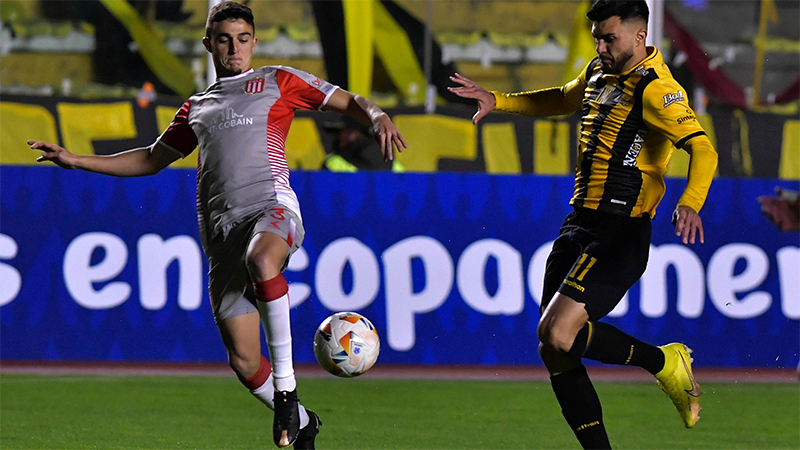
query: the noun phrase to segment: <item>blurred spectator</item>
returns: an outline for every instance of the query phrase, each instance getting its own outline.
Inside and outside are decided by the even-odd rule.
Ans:
[[[372,129],[347,116],[343,116],[336,121],[323,124],[323,129],[333,135],[332,152],[326,156],[324,166],[329,170],[339,172],[353,172],[359,170],[393,170],[393,161],[383,161],[379,143],[375,140]]]
[[[772,223],[774,223],[781,231],[792,232],[800,231],[800,193],[775,187],[776,196],[761,196],[757,199],[761,206],[762,211]]]

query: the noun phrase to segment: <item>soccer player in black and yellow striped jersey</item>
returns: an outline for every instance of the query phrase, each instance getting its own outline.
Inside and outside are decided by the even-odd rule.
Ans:
[[[551,376],[551,384],[566,420],[584,448],[611,448],[603,423],[601,404],[580,358],[586,358],[610,364],[635,365],[648,370],[675,405],[686,428],[691,428],[699,418],[699,387],[691,371],[690,349],[680,342],[657,347],[641,341],[600,320],[609,313],[644,272],[647,263],[651,233],[651,220],[665,192],[664,172],[676,146],[690,154],[687,185],[672,215],[677,234],[685,245],[705,241],[699,212],[705,201],[717,164],[717,154],[689,105],[685,90],[675,81],[658,50],[645,44],[649,11],[645,1],[596,0],[588,12],[598,55],[576,79],[560,87],[513,94],[489,92],[458,73],[450,78],[462,86],[450,88],[456,95],[477,100],[479,108],[472,121],[476,123],[493,109],[535,116],[553,116],[581,111],[581,130],[574,193],[571,203],[575,210],[566,218],[547,261],[539,326],[540,354]]]

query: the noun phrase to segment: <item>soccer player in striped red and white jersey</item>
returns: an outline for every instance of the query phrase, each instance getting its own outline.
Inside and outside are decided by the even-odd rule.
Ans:
[[[234,372],[251,393],[275,411],[272,436],[279,447],[312,448],[321,422],[318,415],[298,404],[292,359],[288,286],[282,274],[292,253],[300,247],[304,234],[298,199],[290,185],[284,145],[296,109],[337,111],[373,127],[385,160],[393,160],[395,149],[401,151],[407,144],[387,114],[366,98],[346,91],[303,71],[281,66],[250,67],[257,40],[252,12],[247,6],[225,1],[210,10],[203,44],[213,57],[217,80],[206,91],[192,96],[182,106],[168,128],[152,145],[109,156],[78,156],[54,144],[41,141],[28,141],[31,148],[43,151],[38,161],[51,161],[64,168],[75,168],[116,176],[140,176],[154,174],[198,148],[197,209],[201,240],[209,262],[209,288],[214,314]],[[259,333],[262,322],[266,334],[271,364],[262,356]]]

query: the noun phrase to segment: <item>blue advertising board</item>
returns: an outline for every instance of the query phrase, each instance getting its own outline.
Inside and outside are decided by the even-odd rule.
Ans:
[[[347,174],[297,171],[291,179],[299,198],[307,234],[301,250],[293,257],[285,275],[290,284],[295,360],[313,363],[313,337],[317,326],[333,311],[359,311],[373,321],[382,336],[381,363],[442,364],[539,365],[537,327],[545,256],[569,208],[573,178],[528,175],[496,176],[479,173],[396,174],[380,172]],[[207,294],[207,264],[199,242],[195,208],[195,170],[171,168],[151,177],[124,179],[56,168],[0,165],[0,358],[7,360],[134,361],[225,361],[226,355],[213,320]],[[668,219],[686,181],[667,179],[667,192],[653,223],[653,239],[647,272],[606,320],[641,339],[656,344],[682,340],[695,350],[697,366],[736,367],[796,367],[800,342],[800,235],[778,231],[762,215],[755,197],[771,193],[775,185],[797,190],[798,184],[777,179],[716,179],[704,208],[705,244],[681,245]]]

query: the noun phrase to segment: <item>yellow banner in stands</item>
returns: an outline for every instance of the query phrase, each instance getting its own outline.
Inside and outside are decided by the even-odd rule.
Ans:
[[[597,56],[596,49],[596,44],[591,32],[591,25],[586,15],[590,5],[590,1],[584,0],[576,9],[573,26],[569,43],[568,56],[564,66],[564,74],[562,80],[563,85],[576,78],[584,67],[593,59]]]
[[[382,63],[393,83],[403,95],[405,104],[410,106],[423,104],[425,99],[425,92],[427,85],[423,71],[417,59],[407,33],[393,18],[383,5],[378,3],[374,9],[375,25],[375,47]]]
[[[57,108],[59,116],[63,146],[73,153],[81,155],[95,155],[92,140],[100,140],[129,139],[137,136],[137,132],[133,114],[133,105],[129,102],[117,102],[119,103],[84,104],[58,103]]]
[[[502,174],[516,174],[521,172],[520,161],[517,144],[514,125],[513,123],[488,123],[483,125],[482,130],[482,141],[486,170],[489,173]]]
[[[51,142],[58,142],[58,137],[55,119],[49,111],[42,106],[7,102],[1,102],[0,107],[0,164],[17,165],[29,165],[36,164],[36,158],[42,153],[30,149],[26,142],[30,140],[41,140]]]
[[[373,44],[374,28],[374,0],[342,0],[344,16],[346,42],[347,48],[348,80],[348,90],[366,97],[370,96],[372,92],[372,82],[374,49]]]
[[[555,175],[565,174],[570,172],[570,167],[569,124],[563,121],[551,120],[539,120],[534,123],[534,173],[540,174]]]
[[[319,132],[315,122],[312,118],[304,117],[302,118],[295,118],[290,128],[286,142],[286,155],[287,163],[290,168],[306,170],[316,170],[322,167],[326,154],[320,139]]]
[[[800,179],[800,121],[796,120],[789,120],[784,124],[783,133],[783,138],[781,152],[781,157],[779,171],[780,178],[785,179]]]
[[[165,85],[183,97],[188,97],[195,91],[194,78],[191,70],[184,65],[170,52],[159,38],[157,33],[147,24],[133,7],[126,0],[100,0],[103,5],[123,24],[137,45],[140,53],[150,69]]]
[[[395,123],[401,131],[408,145],[408,150],[399,154],[398,158],[409,172],[437,172],[439,160],[444,158],[468,160],[474,160],[477,156],[477,129],[470,120],[437,115],[399,115],[394,118]]]
[[[580,124],[571,119],[534,119],[510,115],[504,122],[487,122],[475,127],[469,119],[444,115],[404,114],[393,117],[409,145],[409,149],[398,156],[398,160],[408,172],[435,172],[439,170],[473,170],[496,174],[531,173],[545,175],[569,175],[575,169],[570,165],[575,147],[571,143],[574,134],[579,133]],[[168,127],[179,107],[157,104],[142,110],[136,106],[135,100],[96,103],[60,102],[52,98],[30,97],[28,103],[0,101],[0,165],[36,165],[37,152],[33,152],[26,144],[27,140],[44,140],[56,143],[75,153],[87,155],[96,154],[96,143],[102,140],[104,152],[124,151],[130,148],[132,140],[139,146],[150,145]],[[739,176],[750,173],[754,176],[779,177],[786,179],[800,179],[800,121],[769,114],[752,113],[748,115],[733,109],[728,115],[722,115],[735,125],[723,143],[726,147],[717,149],[721,155],[729,155],[730,164],[737,172],[727,176]],[[293,123],[286,143],[288,167],[293,170],[323,170],[326,153],[316,115],[329,113],[302,113]],[[766,142],[759,142],[759,158],[775,162],[768,168],[752,164],[749,146],[752,137],[748,131],[750,120],[754,130],[780,119],[782,132],[770,133]],[[675,151],[665,174],[670,177],[686,177],[690,157],[683,150]],[[706,131],[713,145],[717,147],[714,124],[710,115],[699,115],[697,119]],[[196,150],[189,157],[173,162],[172,168],[196,168],[198,155]]]

